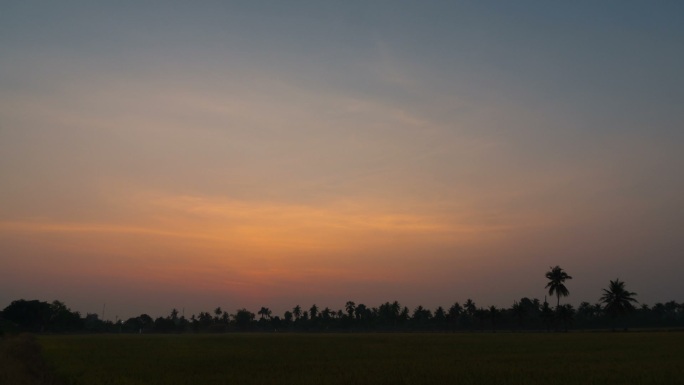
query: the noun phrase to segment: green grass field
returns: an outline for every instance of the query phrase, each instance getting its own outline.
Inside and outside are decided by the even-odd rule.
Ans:
[[[212,335],[125,335],[43,336],[38,338],[49,364],[66,383],[78,384],[413,384],[684,384],[684,333],[645,333],[453,334],[234,334]]]

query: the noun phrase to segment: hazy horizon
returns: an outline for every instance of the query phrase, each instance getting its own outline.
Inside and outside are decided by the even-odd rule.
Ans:
[[[471,298],[479,305],[509,306],[520,297],[544,299],[545,271],[558,264],[570,274],[568,303],[597,302],[608,282],[619,277],[643,304],[684,299],[684,74],[684,3],[623,1],[558,3],[538,2],[259,2],[59,2],[7,2],[0,6],[0,209],[0,309],[17,299],[62,300],[74,310],[100,314],[104,302],[108,318],[168,314],[173,307],[191,314],[202,311],[270,308],[278,315],[296,305],[342,308],[348,299],[374,307],[387,300],[434,309]]]

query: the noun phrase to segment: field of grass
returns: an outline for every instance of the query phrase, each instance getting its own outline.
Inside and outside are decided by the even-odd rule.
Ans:
[[[684,384],[684,333],[646,333],[446,334],[233,334],[211,335],[123,335],[43,336],[39,339],[48,362],[66,383],[79,384],[414,384]]]
[[[22,334],[17,336],[6,336],[0,335],[0,385],[49,385],[58,384],[59,382],[49,366],[47,365],[43,356],[41,347],[38,343],[33,335],[26,334]]]

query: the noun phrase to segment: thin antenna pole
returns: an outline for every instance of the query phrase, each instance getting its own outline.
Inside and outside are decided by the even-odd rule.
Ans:
[[[102,315],[102,321],[104,321],[105,309],[106,303],[103,304]]]

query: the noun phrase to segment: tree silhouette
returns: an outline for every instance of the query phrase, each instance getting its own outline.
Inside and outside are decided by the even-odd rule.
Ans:
[[[290,323],[292,322],[293,317],[293,313],[289,311],[286,311],[284,314],[284,321],[289,324]]]
[[[455,329],[457,325],[458,320],[463,310],[462,306],[457,302],[456,302],[449,308],[447,316],[447,321],[451,328],[451,329]]]
[[[77,330],[82,327],[80,313],[71,311],[64,303],[55,300],[51,304],[49,303],[36,300],[18,300],[13,302],[2,311],[2,318],[15,323],[20,326],[20,330],[36,332]]]
[[[549,295],[557,295],[557,310],[560,305],[560,296],[569,296],[569,292],[564,284],[565,280],[572,279],[572,277],[565,272],[559,266],[551,267],[551,270],[546,273],[546,277],[549,281],[546,286],[549,290]]]
[[[356,304],[352,301],[348,301],[345,306],[345,308],[350,319],[354,317],[354,313]]]
[[[50,329],[53,331],[60,331],[75,330],[81,327],[81,320],[80,313],[71,311],[63,302],[55,300],[49,306],[51,314],[50,313],[49,319]]]
[[[234,319],[236,324],[239,329],[244,330],[248,329],[251,323],[255,319],[255,315],[243,307],[242,309],[237,310],[236,314],[234,315]]]
[[[463,307],[461,306],[459,302],[455,302],[449,309],[448,314],[452,319],[457,319],[458,315],[459,317],[463,311]]]
[[[491,305],[488,310],[492,328],[493,331],[495,331],[499,321],[502,316],[502,311],[495,306]]]
[[[202,328],[206,328],[212,323],[213,319],[210,313],[206,312],[200,312],[198,318],[198,322],[200,327]]]
[[[638,301],[632,297],[638,294],[625,290],[625,282],[620,282],[618,278],[614,281],[611,280],[608,289],[603,289],[604,293],[600,300],[601,302],[605,304],[604,310],[615,320],[620,316],[624,315],[634,310],[635,308],[631,302],[638,303]]]
[[[595,317],[594,312],[594,307],[588,302],[584,301],[580,303],[580,304],[577,310],[577,317],[579,322],[589,323],[593,322]]]
[[[425,309],[423,306],[419,305],[418,307],[414,309],[411,319],[412,322],[416,328],[421,329],[425,328],[433,317],[432,313],[429,309]]]
[[[478,321],[480,329],[484,329],[485,320],[486,320],[489,314],[487,309],[480,307],[481,308],[477,308],[474,312],[474,316]]]
[[[568,327],[574,319],[575,310],[569,303],[564,305],[557,308],[557,315],[558,321],[562,323],[566,332],[568,331]]]
[[[265,318],[270,319],[272,312],[271,310],[266,307],[261,307],[261,308],[258,313],[260,315],[260,319],[264,319]]]
[[[518,325],[522,330],[527,311],[528,310],[517,301],[513,301],[515,302],[511,308],[511,312],[512,314],[518,322]]]
[[[404,323],[408,321],[410,317],[409,312],[409,310],[407,306],[404,306],[401,311],[399,315],[399,321],[400,323]]]
[[[476,303],[472,299],[468,298],[465,302],[463,306],[463,310],[461,314],[461,318],[460,323],[463,326],[468,329],[472,329],[475,324],[475,314],[477,310]]]
[[[318,308],[316,304],[313,304],[310,309],[309,312],[311,319],[314,320],[318,317]]]
[[[269,315],[271,329],[274,331],[277,331],[281,329],[282,321],[280,317],[278,316],[272,317],[272,319]]]
[[[554,316],[553,312],[545,298],[545,300],[540,310],[540,317],[548,332],[551,328],[551,326],[553,322]]]
[[[447,323],[447,314],[443,307],[439,306],[435,311],[433,317],[433,322],[438,329],[444,329]]]
[[[227,326],[228,325],[230,320],[230,316],[228,312],[223,312],[223,313],[220,320],[222,324]]]
[[[474,301],[472,299],[468,298],[465,303],[464,306],[466,311],[469,316],[474,316],[475,312],[476,312],[477,308]]]
[[[342,309],[320,308],[315,304],[306,312],[299,306],[285,312],[283,316],[273,315],[269,308],[263,306],[257,313],[260,317],[255,320],[255,314],[244,308],[233,314],[218,308],[211,312],[201,312],[187,320],[174,308],[169,315],[154,319],[146,314],[120,321],[100,320],[96,314],[88,314],[82,318],[79,312],[70,310],[63,302],[57,301],[50,303],[35,300],[29,301],[23,300],[15,301],[0,312],[0,333],[21,331],[44,332],[74,332],[78,331],[132,333],[206,332],[217,333],[231,331],[308,332],[339,331],[370,332],[395,331],[429,331],[484,330],[490,326],[492,331],[523,329],[567,330],[571,326],[583,329],[611,327],[615,330],[615,323],[627,313],[633,311],[634,317],[624,317],[624,327],[684,327],[684,304],[673,301],[657,303],[652,306],[643,305],[636,309],[636,293],[626,290],[624,282],[616,279],[605,289],[599,303],[593,304],[582,302],[577,310],[568,304],[558,304],[554,310],[544,297],[543,304],[539,300],[524,297],[507,308],[498,308],[494,306],[476,307],[475,302],[469,298],[462,306],[457,301],[449,309],[439,306],[432,312],[419,304],[413,312],[396,301],[383,303],[376,307],[372,307],[350,301]],[[553,293],[559,297],[563,280],[570,278],[557,267],[551,269],[548,275],[553,276],[554,270],[563,273],[553,288]],[[551,280],[549,287],[555,283]]]

